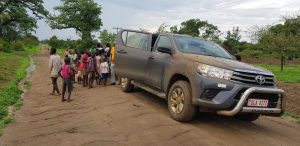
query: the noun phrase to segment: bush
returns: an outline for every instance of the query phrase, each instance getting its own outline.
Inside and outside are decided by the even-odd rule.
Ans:
[[[7,52],[9,52],[9,43],[6,41],[2,39],[0,39],[0,51]]]
[[[24,43],[21,41],[18,40],[13,42],[10,44],[10,49],[17,51],[23,51],[24,49]]]
[[[263,55],[265,53],[263,51],[255,50],[246,49],[242,51],[237,54],[241,56],[252,57],[259,57]]]
[[[0,120],[2,120],[8,113],[7,107],[1,106],[0,107]]]

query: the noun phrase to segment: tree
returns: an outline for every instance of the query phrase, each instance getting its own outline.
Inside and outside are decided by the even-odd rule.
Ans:
[[[264,47],[266,49],[272,52],[275,52],[281,55],[281,70],[283,70],[284,61],[287,56],[289,58],[287,59],[292,59],[300,50],[300,45],[299,41],[300,37],[300,16],[297,16],[293,17],[285,17],[284,22],[283,24],[278,24],[270,27],[261,35],[259,40],[258,43]]]
[[[238,27],[233,27],[232,31],[227,31],[227,36],[226,34],[225,41],[224,40],[223,44],[230,52],[234,53],[234,54],[239,52],[242,51],[242,48],[238,48],[238,47],[240,44],[241,34],[240,36],[241,29]]]
[[[37,23],[36,19],[41,19],[47,17],[48,13],[48,11],[44,8],[43,4],[43,0],[1,0],[0,5],[0,38],[5,38],[7,36],[11,37],[8,39],[15,38],[17,37],[13,35],[24,33],[26,34],[31,32],[37,27],[36,23]],[[29,12],[32,12],[33,15],[30,15]]]
[[[61,47],[61,41],[56,37],[58,36],[53,35],[55,36],[53,36],[49,39],[48,44],[52,47],[57,48]]]
[[[180,29],[177,28],[177,26],[174,26],[170,28],[170,29],[172,33],[185,34],[190,35],[196,37],[203,37],[204,39],[213,40],[217,40],[219,39],[220,31],[219,31],[217,26],[214,25],[207,22],[208,21],[203,21],[199,19],[190,19],[181,23]]]
[[[99,5],[95,2],[92,0],[61,0],[63,5],[54,7],[54,10],[58,11],[60,13],[57,15],[52,15],[49,20],[50,25],[52,29],[66,29],[71,28],[75,29],[77,33],[79,33],[83,42],[83,47],[90,47],[92,44],[92,37],[91,33],[95,31],[99,31],[101,26],[102,26],[102,22],[100,17],[101,11],[101,5]]]
[[[169,31],[166,30],[168,26],[169,25],[167,25],[164,23],[160,25],[156,32],[157,33],[166,33]]]
[[[110,32],[109,33],[107,29],[104,29],[104,30],[100,32],[100,37],[102,45],[103,44],[110,43],[108,44],[113,44],[115,40],[116,34]]]

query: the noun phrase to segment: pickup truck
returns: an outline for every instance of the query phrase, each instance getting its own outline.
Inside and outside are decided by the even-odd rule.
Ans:
[[[221,115],[229,116],[233,116],[239,119],[251,122],[259,118],[260,115],[275,116],[281,116],[284,111],[285,92],[276,86],[274,74],[267,70],[244,63],[238,60],[223,48],[214,42],[191,36],[167,33],[158,34],[124,29],[117,34],[115,58],[115,69],[116,73],[121,79],[121,87],[124,92],[131,92],[136,86],[167,100],[169,112],[172,118],[178,121],[185,122],[192,120],[195,115],[198,111],[211,112]]]

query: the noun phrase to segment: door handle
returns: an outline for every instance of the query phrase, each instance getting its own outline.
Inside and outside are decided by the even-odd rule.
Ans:
[[[123,54],[126,54],[127,52],[123,50],[120,50],[116,52]]]

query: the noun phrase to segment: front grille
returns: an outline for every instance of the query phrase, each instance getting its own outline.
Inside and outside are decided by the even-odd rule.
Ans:
[[[255,72],[247,71],[236,70],[235,72],[234,70],[233,77],[232,75],[231,80],[236,82],[248,84],[254,85],[269,86],[274,86],[275,82],[274,84],[274,76],[270,74],[259,73]],[[258,83],[255,78],[258,76],[259,75],[260,75],[264,77],[265,79],[265,83],[261,84]]]

